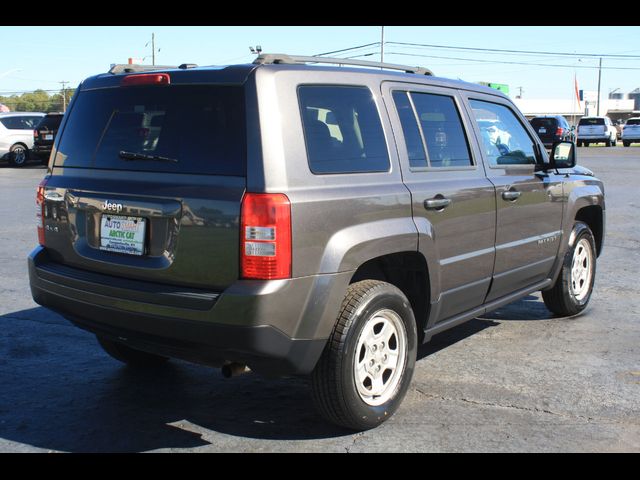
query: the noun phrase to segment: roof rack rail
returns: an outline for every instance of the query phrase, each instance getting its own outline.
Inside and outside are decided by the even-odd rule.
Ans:
[[[427,68],[421,67],[417,67],[379,62],[340,58],[313,56],[298,56],[282,54],[261,54],[254,60],[253,64],[293,64],[316,63],[322,63],[344,65],[349,65],[381,68],[385,69],[398,70],[410,73],[433,76],[433,72]]]
[[[150,71],[161,70],[176,69],[179,67],[177,66],[147,65],[135,64],[113,64],[108,73],[114,74],[127,73],[133,73]]]

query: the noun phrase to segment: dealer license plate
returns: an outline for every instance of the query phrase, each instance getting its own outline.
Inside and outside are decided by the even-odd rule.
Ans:
[[[103,214],[101,218],[100,231],[100,249],[108,251],[133,255],[144,255],[146,219],[140,217],[120,216]]]

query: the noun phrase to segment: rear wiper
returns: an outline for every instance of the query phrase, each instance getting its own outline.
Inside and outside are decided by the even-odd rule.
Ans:
[[[153,155],[149,155],[140,153],[124,151],[119,151],[119,157],[125,160],[143,160],[160,161],[164,161],[177,163],[179,160],[167,157]]]

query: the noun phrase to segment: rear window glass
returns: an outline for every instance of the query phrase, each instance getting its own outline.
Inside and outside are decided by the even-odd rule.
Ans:
[[[298,92],[310,170],[316,174],[374,172],[389,171],[390,165],[386,144],[379,115],[371,91],[366,87],[332,86],[300,86]]]
[[[42,118],[42,120],[38,123],[37,128],[40,129],[47,129],[52,130],[58,128],[62,120],[62,115],[49,115]]]
[[[534,118],[530,122],[535,129],[541,128],[555,129],[558,123],[556,119],[552,118]]]
[[[603,118],[584,118],[579,121],[579,125],[583,125],[587,126],[592,125],[603,125],[606,123],[605,122]]]
[[[626,123],[626,125],[640,125],[640,119],[629,119]]]
[[[55,166],[125,170],[245,176],[246,164],[245,160],[246,142],[243,87],[223,86],[188,86],[172,85],[99,89],[79,92],[62,135],[55,160]]]

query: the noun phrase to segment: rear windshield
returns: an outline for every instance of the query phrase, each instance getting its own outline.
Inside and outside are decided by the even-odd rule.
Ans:
[[[531,120],[531,122],[532,126],[537,129],[538,128],[542,127],[552,129],[556,128],[558,121],[554,118],[535,118]]]
[[[605,123],[603,118],[584,118],[579,121],[579,125],[604,125]]]
[[[63,132],[55,159],[55,166],[124,170],[245,176],[245,142],[244,97],[242,87],[229,86],[173,85],[169,86],[138,86],[81,91],[76,99]]]
[[[640,125],[640,119],[629,119],[626,123],[626,125]]]
[[[52,115],[50,116],[48,115],[43,118],[37,126],[38,129],[46,129],[53,130],[58,128],[62,120],[62,115]]]

